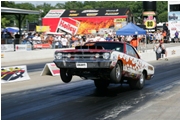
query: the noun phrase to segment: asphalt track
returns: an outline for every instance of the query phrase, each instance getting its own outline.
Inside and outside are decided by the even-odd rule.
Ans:
[[[179,75],[180,68],[180,57],[176,57],[174,58],[169,58],[169,61],[162,60],[149,62],[155,66],[155,76],[151,81],[146,81],[144,89],[139,91],[135,90],[131,90],[127,84],[119,85],[111,85],[107,90],[103,91],[97,91],[94,85],[92,80],[83,80],[78,77],[73,77],[73,81],[68,84],[62,83],[59,76],[51,77],[53,76],[40,76],[40,71],[33,71],[28,74],[32,79],[25,81],[11,83],[1,84],[1,119],[4,120],[72,120],[180,120],[180,74]],[[33,65],[38,61],[34,61]],[[42,60],[41,62],[47,62]],[[24,62],[19,64],[25,64]]]

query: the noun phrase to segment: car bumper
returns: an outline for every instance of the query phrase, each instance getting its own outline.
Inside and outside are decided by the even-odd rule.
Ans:
[[[67,60],[56,60],[56,58],[53,62],[55,63],[58,68],[75,68],[80,68],[78,67],[77,64],[78,63],[83,63],[81,64],[85,63],[86,65],[87,66],[80,67],[81,68],[111,68],[111,63],[113,63],[109,60],[97,60],[93,61],[95,60],[90,61],[92,60],[87,61],[79,60],[80,61],[69,60],[65,61]]]

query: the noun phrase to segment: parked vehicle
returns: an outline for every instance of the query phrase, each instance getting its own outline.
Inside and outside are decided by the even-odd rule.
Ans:
[[[85,79],[90,79],[94,80],[94,83],[96,87],[101,89],[103,88],[107,88],[110,83],[119,84],[125,83],[129,84],[131,88],[136,89],[140,89],[144,88],[145,80],[149,80],[153,77],[154,73],[154,67],[148,63],[142,60],[134,47],[127,43],[115,42],[101,41],[103,42],[90,42],[86,43],[82,46],[76,46],[75,49],[59,50],[55,51],[55,55],[54,53],[55,58],[53,62],[55,63],[58,68],[60,68],[60,76],[63,82],[67,83],[71,81],[72,77],[72,76],[76,75]]]

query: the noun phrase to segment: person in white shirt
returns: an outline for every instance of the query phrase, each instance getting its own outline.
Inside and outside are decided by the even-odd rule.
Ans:
[[[101,37],[99,36],[101,35],[97,34],[94,39],[93,41],[99,41]]]
[[[39,33],[35,33],[35,36],[31,39],[33,40],[33,44],[40,44],[41,42],[41,37],[37,34]]]
[[[60,35],[56,35],[54,39],[53,46],[53,48],[61,48],[62,47],[61,40],[61,36]]]
[[[99,41],[107,41],[105,40],[103,35],[100,35],[100,37]]]
[[[126,40],[129,44],[130,42],[133,38],[133,37],[129,35],[130,36],[126,36]]]
[[[68,44],[68,39],[64,37],[66,36],[62,35],[61,41],[62,45],[63,48],[67,48]]]

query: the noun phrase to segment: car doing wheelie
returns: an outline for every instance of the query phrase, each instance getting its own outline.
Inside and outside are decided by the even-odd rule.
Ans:
[[[149,80],[153,77],[154,73],[154,67],[148,63],[142,60],[137,52],[134,47],[127,43],[115,42],[102,41],[100,42],[90,42],[86,43],[82,46],[77,46],[73,49],[59,50],[55,51],[55,55],[54,53],[55,58],[53,62],[55,63],[58,68],[60,68],[60,76],[63,82],[67,83],[71,81],[73,76],[75,75],[83,78],[88,79],[94,80],[94,84],[98,89],[107,88],[110,83],[117,84],[128,83],[131,88],[136,89],[140,89],[144,88],[145,80]]]

